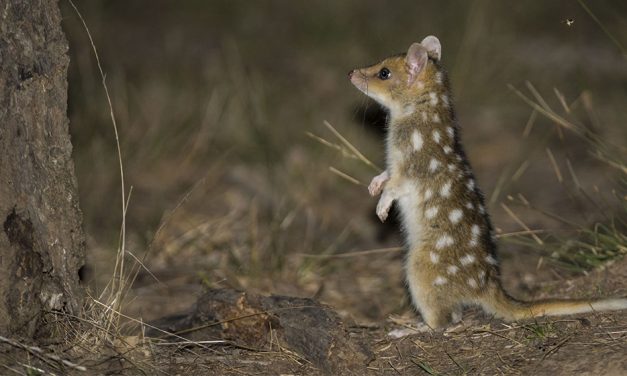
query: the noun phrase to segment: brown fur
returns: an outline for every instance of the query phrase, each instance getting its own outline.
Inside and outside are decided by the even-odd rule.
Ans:
[[[508,296],[501,287],[490,218],[484,208],[484,201],[460,142],[458,128],[446,73],[441,67],[439,61],[441,54],[440,44],[436,37],[428,37],[420,43],[414,43],[405,55],[392,56],[372,66],[352,71],[349,75],[352,83],[360,90],[387,108],[389,112],[386,152],[387,168],[384,173],[374,178],[368,189],[372,195],[382,194],[376,211],[383,222],[393,201],[397,202],[401,212],[403,228],[409,248],[406,263],[407,282],[414,304],[430,327],[439,328],[461,319],[461,310],[464,305],[477,304],[496,316],[509,320],[539,316],[627,308],[627,299],[591,301],[571,301],[551,300],[532,303],[520,302]]]

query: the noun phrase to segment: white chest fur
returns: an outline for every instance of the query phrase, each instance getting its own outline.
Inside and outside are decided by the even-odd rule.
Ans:
[[[413,248],[419,245],[421,241],[424,226],[421,211],[421,205],[424,200],[421,193],[422,189],[420,182],[404,175],[401,167],[407,157],[392,141],[390,135],[387,140],[387,169],[394,178],[398,209],[400,210],[403,229],[409,246]]]
[[[424,230],[424,222],[420,210],[423,199],[422,195],[420,194],[421,190],[417,182],[404,179],[401,185],[400,190],[402,193],[397,201],[397,204],[400,210],[402,218],[402,223],[407,242],[410,248],[415,248],[421,243]]]

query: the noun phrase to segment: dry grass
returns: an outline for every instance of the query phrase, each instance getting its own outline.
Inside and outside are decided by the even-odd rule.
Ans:
[[[531,84],[527,82],[527,86],[534,99],[530,98],[522,92],[510,86],[514,92],[537,112],[548,118],[565,131],[573,134],[579,139],[583,140],[589,154],[603,164],[610,170],[614,170],[612,180],[618,181],[618,186],[609,192],[601,192],[596,184],[592,193],[582,185],[568,158],[564,163],[568,168],[569,180],[567,181],[550,149],[546,150],[558,183],[565,187],[573,203],[579,205],[586,215],[583,220],[564,217],[560,214],[545,210],[533,205],[522,194],[517,197],[508,196],[508,200],[516,205],[530,209],[566,226],[565,231],[546,233],[544,241],[533,232],[510,240],[531,247],[539,248],[546,257],[559,263],[559,265],[575,271],[584,271],[601,266],[610,261],[624,256],[627,252],[627,238],[625,231],[627,224],[624,219],[627,212],[627,192],[625,183],[627,179],[627,163],[624,145],[616,144],[607,140],[594,129],[585,126],[583,122],[576,118],[575,111],[584,97],[583,93],[571,104],[567,104],[564,96],[558,89],[553,90],[562,107],[563,115],[555,111]],[[502,204],[508,213],[525,229],[530,230],[506,205]],[[560,133],[560,139],[565,140],[564,133]]]

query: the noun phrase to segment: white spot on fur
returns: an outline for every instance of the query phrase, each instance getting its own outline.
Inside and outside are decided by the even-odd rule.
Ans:
[[[444,285],[447,281],[447,279],[441,276],[437,276],[434,281],[433,284],[436,286]]]
[[[467,202],[465,205],[466,208],[470,210],[474,209],[474,207],[472,203],[471,202]]]
[[[452,152],[452,148],[449,146],[447,145],[443,147],[443,150],[445,154],[450,154]]]
[[[417,86],[419,90],[425,89],[424,88],[424,84],[423,82],[419,80],[418,82],[417,80]]]
[[[460,156],[462,155],[457,154],[456,156],[456,160],[460,162],[464,159]]]
[[[428,119],[428,116],[426,112],[424,111],[421,112],[422,119],[425,123]]]
[[[451,193],[451,182],[449,181],[442,186],[440,190],[440,195],[443,197],[449,197]]]
[[[449,136],[449,137],[453,138],[454,136],[454,129],[450,126],[446,128],[446,131]]]
[[[441,163],[437,160],[434,158],[433,157],[430,161],[429,166],[429,170],[430,172],[434,172],[437,170]]]
[[[447,273],[451,275],[455,275],[459,270],[459,268],[457,266],[453,265],[449,265],[447,268]]]
[[[448,235],[443,235],[437,240],[436,245],[436,249],[441,249],[445,247],[450,246],[454,244],[454,241],[452,237]]]
[[[438,98],[436,93],[432,92],[429,93],[430,99],[430,105],[432,106],[436,106],[438,103]]]
[[[452,172],[456,170],[456,166],[452,163],[451,163],[447,165],[448,169],[448,171]]]
[[[441,136],[439,131],[438,130],[434,130],[432,136],[434,141],[435,141],[437,145],[438,143],[439,145],[440,141]]]
[[[408,116],[413,114],[415,110],[415,106],[413,105],[409,105],[404,107],[402,112],[401,115],[402,117]]]
[[[469,286],[474,289],[476,289],[478,287],[477,283],[473,278],[469,278],[467,281]]]
[[[463,216],[463,212],[459,209],[453,209],[449,214],[449,221],[450,219],[451,223],[456,224],[460,221]]]
[[[441,97],[443,104],[448,107],[449,105],[449,99],[447,95],[445,94],[444,93]]]
[[[478,277],[479,281],[480,284],[483,285],[485,281],[486,272],[483,270],[481,270]]]
[[[422,148],[423,144],[423,139],[421,134],[418,130],[414,130],[411,137],[412,145],[415,151],[419,151]]]
[[[480,213],[483,214],[485,213],[485,209],[483,205],[479,204],[478,208]]]
[[[432,251],[430,253],[430,259],[433,264],[437,264],[439,262],[439,258],[440,256],[436,253]]]
[[[497,265],[498,263],[498,261],[491,255],[489,255],[485,257],[485,261],[489,264],[493,265]]]
[[[469,191],[472,191],[475,187],[475,181],[473,179],[469,179],[466,185]]]
[[[434,115],[433,113],[433,122],[438,123],[442,122],[441,121],[439,114],[435,113]]]
[[[473,247],[477,246],[478,242],[478,238],[480,234],[480,227],[476,224],[474,224],[471,228],[471,238],[468,245],[471,247]]]
[[[427,188],[424,193],[424,198],[425,200],[429,200],[432,196],[433,195],[433,191],[429,188]]]
[[[474,255],[470,254],[466,254],[465,256],[461,257],[459,261],[460,261],[461,265],[466,266],[471,264],[475,262],[476,261],[476,257]]]
[[[435,82],[438,84],[442,84],[442,74],[441,72],[437,72],[435,76]]]
[[[425,211],[425,215],[427,219],[431,219],[435,217],[437,215],[439,208],[435,206],[429,208]]]

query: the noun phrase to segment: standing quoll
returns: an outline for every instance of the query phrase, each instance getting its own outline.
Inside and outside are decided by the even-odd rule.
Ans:
[[[595,311],[627,309],[627,299],[581,300],[557,300],[553,299],[531,302],[518,301],[509,296],[501,286],[490,219],[485,210],[483,196],[476,184],[469,162],[462,148],[446,73],[440,64],[441,44],[435,36],[428,36],[420,43],[411,44],[406,54],[395,55],[371,66],[351,71],[349,77],[353,85],[386,108],[388,112],[386,151],[386,171],[372,179],[368,189],[372,197],[381,194],[376,210],[381,221],[385,221],[392,204],[395,200],[401,211],[401,220],[408,248],[405,267],[407,282],[413,303],[429,327],[440,328],[461,320],[463,305],[479,305],[487,312],[506,320],[513,320],[548,315],[564,315]]]

